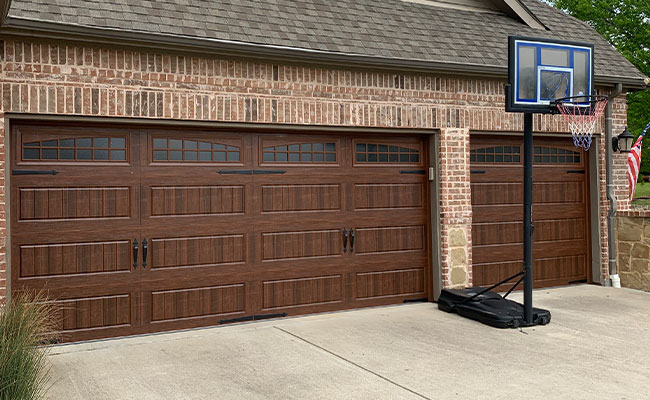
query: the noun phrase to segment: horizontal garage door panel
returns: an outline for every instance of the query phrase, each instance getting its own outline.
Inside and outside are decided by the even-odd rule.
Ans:
[[[64,340],[77,340],[202,326],[260,314],[299,314],[395,303],[429,296],[431,276],[428,245],[426,159],[421,137],[371,137],[340,135],[269,134],[161,129],[106,129],[104,134],[93,128],[42,127],[26,124],[13,129],[13,169],[57,171],[56,175],[16,175],[12,177],[12,267],[13,290],[47,288],[60,307]]]
[[[341,210],[342,201],[341,198],[341,185],[337,184],[322,184],[320,185],[266,185],[262,186],[262,211],[266,213],[277,212],[321,211],[328,211]]]
[[[151,187],[151,208],[150,215],[155,216],[192,215],[231,214],[243,214],[245,201],[244,194],[244,187],[240,185],[236,186],[214,186],[183,186]]]
[[[56,243],[44,245],[21,245],[19,253],[20,259],[20,278],[39,277],[53,277],[65,275],[100,274],[109,274],[117,272],[129,271],[131,267],[131,244],[129,240],[122,241],[71,243]]]
[[[585,232],[585,224],[583,219],[563,219],[559,220],[536,220],[533,235],[533,242],[579,239],[583,239]],[[473,224],[472,231],[472,238],[483,245],[501,244],[522,243],[523,239],[523,222],[504,222],[500,223]]]
[[[473,211],[472,221],[476,223],[520,221],[523,220],[523,205],[507,205],[481,206],[472,207]],[[534,211],[533,216],[534,220],[544,220],[556,218],[559,214],[568,219],[574,219],[584,217],[586,210],[586,204],[578,203],[574,205],[570,204],[555,204],[547,206],[541,205],[534,206]]]
[[[268,310],[280,308],[321,305],[324,304],[339,303],[343,301],[343,280],[341,275],[332,275],[330,276],[324,276],[293,279],[274,281],[265,281],[263,284],[263,309]]]
[[[588,188],[586,154],[574,150],[570,138],[562,139],[536,138],[534,146],[533,189],[533,238],[534,280],[537,287],[563,284],[586,279],[589,259]],[[521,155],[521,139],[491,137],[481,137],[472,139],[471,152],[471,178],[473,219],[472,223],[473,265],[474,285],[489,285],[500,281],[521,271],[523,260],[523,171],[521,157],[511,157],[509,163],[497,161],[497,153],[507,150],[514,155]]]
[[[171,238],[160,239],[156,238],[151,239],[151,269],[161,268],[188,267],[234,263],[241,263],[246,262],[245,235],[229,235]]]
[[[126,293],[120,294],[61,300],[54,301],[55,316],[53,320],[58,323],[61,331],[69,333],[77,331],[95,331],[107,328],[125,327],[129,327],[133,319],[132,311],[133,305],[133,299],[131,294]]]
[[[153,322],[168,321],[190,318],[218,316],[245,312],[245,284],[230,285],[212,286],[151,292],[151,314]]]
[[[554,282],[558,282],[564,280],[564,283],[569,282],[575,279],[579,279],[584,276],[585,258],[582,254],[578,256],[571,256],[548,258],[538,258],[534,263],[533,274],[534,280],[539,281],[548,280]],[[475,278],[483,280],[488,279],[492,276],[497,277],[497,281],[503,280],[521,271],[523,263],[522,259],[514,261],[482,264],[474,264],[479,267],[474,272]],[[537,285],[541,287],[546,285]]]
[[[358,254],[367,254],[393,252],[420,251],[424,250],[425,240],[425,226],[398,226],[396,227],[382,227],[360,228],[356,229],[355,250]]]
[[[371,209],[417,208],[423,207],[425,189],[423,184],[357,184],[355,187],[355,201],[354,206],[356,210]]]
[[[262,234],[263,249],[262,260],[267,261],[271,261],[285,259],[292,259],[335,256],[341,255],[341,241],[340,230],[329,230],[294,232],[282,232],[266,233]]]
[[[523,184],[519,183],[472,183],[472,204],[477,206],[490,205],[517,204],[523,203]],[[533,183],[533,204],[560,203],[584,203],[585,199],[584,186],[584,181],[577,182],[559,182],[537,183]]]
[[[472,259],[475,264],[490,263],[502,261],[509,261],[523,259],[523,244],[517,244],[485,245],[474,245],[473,250]],[[533,258],[535,259],[550,254],[561,256],[567,256],[584,253],[584,240],[568,240],[564,241],[540,242],[533,242]]]
[[[20,210],[20,220],[77,219],[89,219],[126,217],[131,216],[130,187],[120,187],[104,188],[92,187],[80,188],[68,187],[66,188],[21,188],[19,192]]]
[[[413,269],[365,272],[356,274],[356,296],[358,300],[405,295],[424,293],[425,289],[424,280],[424,268],[411,268]]]

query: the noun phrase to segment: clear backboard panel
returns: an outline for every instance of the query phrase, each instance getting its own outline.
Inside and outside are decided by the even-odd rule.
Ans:
[[[561,41],[546,39],[511,36],[509,40],[509,63],[508,86],[506,92],[506,111],[513,112],[555,113],[555,108],[551,103],[556,100],[567,97],[585,96],[593,94],[593,45],[584,43]]]

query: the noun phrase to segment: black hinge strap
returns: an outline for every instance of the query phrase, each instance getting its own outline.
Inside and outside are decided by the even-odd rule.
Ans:
[[[284,174],[287,172],[284,170],[219,170],[218,173],[221,174],[231,174],[252,175],[275,174]]]
[[[224,319],[219,321],[219,324],[231,323],[238,322],[242,322],[258,320],[268,319],[272,318],[285,317],[289,314],[285,313],[277,313],[275,314],[266,314],[252,315],[240,317],[229,319]]]
[[[585,174],[585,170],[568,170],[565,172],[572,174]]]
[[[266,314],[256,315],[254,316],[254,320],[259,320],[275,318],[281,317],[285,317],[289,314],[285,313],[277,313],[275,314]]]
[[[429,301],[428,298],[424,297],[424,298],[406,299],[403,300],[403,303],[408,303],[423,302],[427,302]]]
[[[235,174],[248,175],[252,175],[254,171],[250,170],[219,170],[218,173],[221,174]]]
[[[426,170],[400,170],[400,174],[419,174],[423,175],[426,174]]]
[[[241,322],[250,321],[254,320],[254,316],[252,315],[248,316],[241,317],[228,319],[219,320],[219,324],[232,323],[237,322]]]
[[[471,170],[470,173],[473,174],[484,174],[487,172],[484,170]]]
[[[18,170],[14,169],[13,171],[12,169],[12,175],[55,175],[59,172],[55,170]]]

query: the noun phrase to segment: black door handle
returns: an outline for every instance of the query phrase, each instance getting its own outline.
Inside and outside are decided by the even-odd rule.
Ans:
[[[354,251],[354,242],[355,238],[354,233],[354,231],[351,227],[350,232],[350,253],[353,253]]]
[[[344,227],[343,232],[343,250],[345,254],[347,251],[348,233],[346,229]]]
[[[133,267],[136,268],[137,268],[138,253],[138,243],[137,239],[134,239],[133,242]]]
[[[142,242],[143,258],[142,266],[143,268],[147,266],[147,256],[148,244],[146,238],[144,238]]]

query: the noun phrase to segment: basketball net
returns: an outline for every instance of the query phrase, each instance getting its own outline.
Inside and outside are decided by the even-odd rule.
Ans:
[[[603,113],[607,103],[607,98],[603,96],[599,96],[594,100],[589,102],[589,106],[579,106],[574,102],[567,102],[561,101],[557,103],[557,108],[562,115],[572,134],[574,146],[588,151],[591,145],[593,133],[600,117]]]

